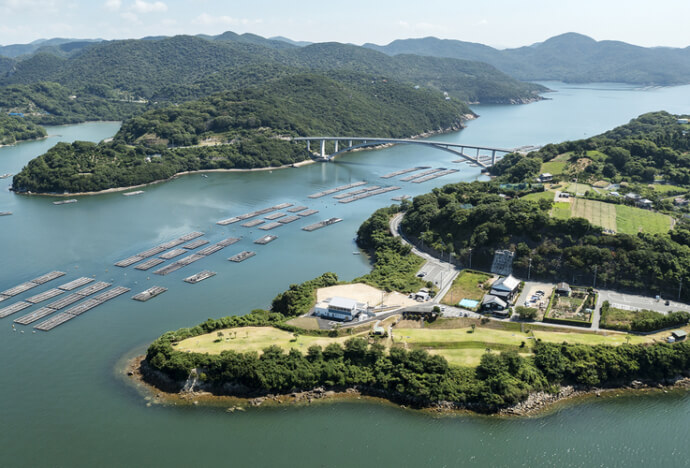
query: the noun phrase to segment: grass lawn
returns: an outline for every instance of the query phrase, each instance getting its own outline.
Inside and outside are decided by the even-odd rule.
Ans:
[[[556,202],[553,206],[551,212],[551,216],[558,219],[569,219],[571,216],[571,204],[568,202]]]
[[[480,301],[486,292],[478,286],[492,277],[487,274],[463,270],[456,278],[448,292],[443,298],[441,302],[447,305],[455,305],[463,299],[468,299]]]
[[[572,193],[574,193],[577,195],[584,195],[587,191],[592,189],[592,188],[589,184],[577,183],[573,183],[571,182],[565,191]]]
[[[218,354],[226,350],[233,350],[239,352],[246,352],[255,351],[260,353],[265,348],[271,345],[277,345],[286,350],[293,348],[306,352],[309,346],[316,344],[324,347],[333,342],[345,342],[350,336],[335,338],[299,335],[295,342],[292,333],[270,327],[243,327],[239,328],[220,330],[224,335],[221,342],[215,342],[219,337],[217,332],[201,335],[183,340],[176,346],[177,350],[201,353]]]
[[[550,201],[554,201],[555,192],[545,191],[543,192],[539,192],[531,193],[522,197],[521,198],[525,200],[536,201],[540,201],[538,200],[545,199]]]
[[[665,194],[666,193],[672,192],[677,194],[682,193],[688,192],[688,189],[679,186],[667,184],[653,184],[653,190],[656,192]]]
[[[571,217],[579,217],[587,219],[593,224],[613,231],[617,231],[616,221],[617,217],[616,213],[617,205],[591,200],[576,198],[571,203]]]
[[[652,233],[664,233],[670,230],[671,226],[671,219],[669,216],[639,208],[622,205],[617,205],[616,212],[616,222],[619,232],[633,235],[641,231]]]
[[[566,168],[568,163],[565,161],[551,161],[542,163],[540,173],[550,173],[553,175],[559,175],[563,173]]]

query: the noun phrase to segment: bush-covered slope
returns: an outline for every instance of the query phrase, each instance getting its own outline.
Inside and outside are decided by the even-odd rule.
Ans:
[[[22,118],[17,117],[0,115],[0,145],[7,145],[26,140],[36,139],[46,136],[46,131],[41,127],[33,123]]]

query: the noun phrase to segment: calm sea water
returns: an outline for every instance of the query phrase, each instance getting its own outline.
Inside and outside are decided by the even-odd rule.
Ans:
[[[450,162],[456,157],[444,152],[415,147],[400,147],[348,155],[331,164],[316,164],[297,169],[240,174],[214,173],[205,178],[197,174],[146,188],[143,195],[128,197],[116,194],[80,198],[77,204],[54,206],[52,197],[18,197],[7,190],[10,180],[0,180],[0,211],[14,211],[13,215],[0,218],[0,291],[56,268],[67,272],[67,276],[18,297],[23,298],[83,275],[131,287],[133,294],[155,284],[170,288],[168,292],[147,303],[134,302],[126,294],[48,333],[33,333],[30,327],[11,328],[11,317],[0,321],[0,466],[191,466],[219,464],[241,466],[681,466],[689,459],[690,395],[681,393],[604,398],[564,407],[548,415],[529,419],[505,419],[468,416],[441,418],[368,403],[342,403],[309,408],[262,409],[230,415],[217,408],[147,406],[143,397],[119,378],[115,370],[124,355],[144,352],[146,345],[166,330],[193,325],[210,317],[245,313],[254,308],[268,306],[273,296],[291,285],[330,270],[349,280],[369,271],[366,257],[354,254],[356,229],[376,208],[390,204],[392,195],[419,194],[446,183],[477,179],[479,170]],[[481,117],[461,132],[436,139],[503,147],[537,144],[591,136],[651,110],[690,113],[690,87],[641,89],[619,85],[573,86],[545,83],[559,92],[547,95],[550,100],[523,106],[475,106]],[[242,242],[166,277],[112,266],[113,262],[194,229],[204,231],[211,242],[230,236],[243,236]],[[49,128],[50,139],[0,149],[0,173],[16,173],[31,159],[59,141],[98,140],[114,135],[119,124],[93,123]],[[264,231],[214,224],[217,220],[283,202],[308,205],[321,213],[273,231],[280,238],[265,247],[252,244]],[[343,205],[328,197],[311,201],[308,194],[357,180],[402,185],[401,191]],[[420,184],[380,180],[384,173],[421,164],[462,169],[458,174]],[[342,217],[343,222],[309,234],[300,230],[301,226],[332,216]],[[185,284],[181,278],[207,268],[219,275],[196,285]],[[257,250],[257,256],[238,265],[225,259],[242,250]]]

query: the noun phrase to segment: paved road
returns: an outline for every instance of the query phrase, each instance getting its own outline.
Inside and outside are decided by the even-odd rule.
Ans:
[[[398,237],[406,244],[410,246],[414,254],[422,258],[426,261],[417,274],[424,274],[423,279],[432,282],[439,288],[439,292],[433,300],[434,303],[439,303],[441,298],[446,294],[459,272],[455,265],[441,260],[417,249],[414,245],[407,240],[400,230],[400,223],[403,217],[404,213],[398,213],[390,220],[390,229],[393,236]]]
[[[624,294],[609,290],[599,290],[599,296],[597,304],[597,310],[604,301],[608,300],[612,307],[630,310],[631,309],[647,309],[666,314],[673,311],[686,311],[690,312],[690,305],[672,301],[670,301],[669,306],[665,305],[665,299],[656,300],[656,298],[628,294]]]

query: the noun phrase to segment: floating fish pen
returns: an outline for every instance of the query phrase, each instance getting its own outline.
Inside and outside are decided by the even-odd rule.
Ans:
[[[14,320],[14,322],[19,324],[26,325],[30,324],[43,318],[53,313],[57,310],[47,307],[41,307],[41,308],[19,318]]]
[[[227,225],[266,214],[275,211],[289,207],[293,205],[292,203],[283,203],[278,205],[248,213],[234,217],[219,221],[215,224],[222,225]]]
[[[8,216],[14,214],[10,211],[2,211],[1,213],[0,211],[0,216]]]
[[[159,245],[151,248],[145,251],[139,253],[134,255],[143,259],[151,257],[156,255],[166,250],[166,247],[164,246]]]
[[[70,291],[90,283],[95,279],[87,277],[81,277],[76,279],[62,285],[58,286],[59,289],[66,291]]]
[[[186,242],[187,241],[178,238],[177,238],[159,245],[166,250],[167,250],[171,248],[176,247]]]
[[[302,218],[301,217],[292,215],[278,220],[279,223],[284,224],[288,224],[298,220]]]
[[[138,195],[144,193],[143,189],[131,192],[123,193],[123,196],[131,196]]]
[[[393,191],[401,189],[397,186],[393,186],[389,187],[382,188],[372,191],[361,194],[345,199],[339,200],[339,203],[350,203],[356,201],[373,196]]]
[[[133,256],[117,262],[113,265],[124,268],[129,266],[142,260],[143,260],[143,258],[138,256]]]
[[[278,222],[273,222],[266,224],[259,227],[259,229],[266,231],[266,230],[270,230],[274,229],[283,225],[284,224],[282,224]]]
[[[243,261],[256,255],[256,253],[252,251],[244,251],[232,257],[228,258],[228,260],[234,262],[238,263]]]
[[[261,219],[256,219],[244,223],[240,226],[251,228],[259,225],[265,223],[265,221]]]
[[[159,275],[164,276],[180,269],[206,257],[203,255],[196,254],[192,254],[177,261],[171,264],[157,270],[153,273]]]
[[[290,213],[297,213],[309,209],[307,208],[309,207],[301,205],[303,206],[298,206],[291,208],[287,210]]]
[[[217,244],[226,247],[234,244],[240,241],[241,239],[242,238],[231,237],[229,238],[228,238],[218,242]]]
[[[53,271],[38,277],[31,280],[32,283],[37,283],[35,284],[41,285],[65,275],[65,273],[60,271]]]
[[[130,288],[125,287],[121,286],[117,286],[113,288],[95,296],[92,299],[97,301],[101,303],[104,303],[117,297],[130,291]]]
[[[207,256],[217,252],[225,248],[225,246],[218,244],[213,244],[203,249],[198,251],[197,254],[200,255]]]
[[[403,178],[400,180],[406,182],[414,180],[429,175],[446,170],[446,168],[437,168],[433,169],[427,170],[426,171]]]
[[[142,302],[145,302],[167,291],[167,288],[158,286],[154,286],[140,293],[139,293],[132,297],[132,299]]]
[[[33,304],[36,304],[52,298],[62,294],[66,291],[56,288],[53,288],[36,295],[30,297],[26,299],[26,302],[29,302]]]
[[[308,196],[308,198],[315,199],[323,197],[341,191],[346,190],[367,184],[364,180],[359,182],[353,183],[337,187],[324,191],[313,194]]]
[[[111,283],[103,282],[97,282],[90,285],[74,293],[84,297],[85,297],[96,293],[111,286]]]
[[[69,306],[77,302],[85,297],[85,296],[74,293],[63,297],[45,306],[54,310],[59,310]]]
[[[179,237],[178,239],[183,242],[187,242],[195,239],[204,235],[204,233],[202,232],[195,231],[190,233],[189,233]]]
[[[319,212],[319,210],[311,209],[298,213],[298,216],[303,217],[305,217],[310,216]]]
[[[152,258],[136,266],[135,265],[135,270],[146,271],[150,269],[163,263],[164,263],[165,260],[155,257],[157,258]]]
[[[456,169],[446,169],[446,170],[429,175],[414,180],[411,182],[416,184],[421,183],[438,178],[458,172],[460,172]]]
[[[63,313],[68,314],[75,316],[79,316],[89,310],[102,304],[102,303],[97,300],[93,298],[92,299],[88,299],[83,302],[64,311]]]
[[[364,193],[377,190],[381,188],[380,186],[371,186],[369,187],[365,187],[365,188],[340,194],[333,197],[335,199],[342,199],[347,198],[358,195]]]
[[[4,291],[0,292],[1,301],[6,299],[20,294],[38,286],[46,283],[52,280],[65,275],[64,272],[57,271],[53,271],[11,288]]]
[[[305,231],[311,232],[322,228],[342,221],[342,219],[340,218],[329,218],[329,219],[307,226],[303,228],[301,228]]]
[[[273,235],[266,235],[254,241],[255,244],[264,245],[265,245],[273,241],[278,238],[277,236]]]
[[[188,252],[186,249],[182,249],[180,248],[178,249],[174,249],[170,251],[164,253],[159,256],[160,259],[162,259],[166,260],[174,258],[184,254]]]
[[[68,204],[77,203],[78,200],[74,199],[67,199],[69,200],[54,201],[53,204],[55,205],[59,205]]]
[[[10,315],[25,309],[34,305],[28,302],[27,302],[21,301],[0,309],[0,318],[4,318]]]
[[[195,284],[207,279],[216,275],[216,273],[211,271],[206,270],[193,275],[184,279],[184,281],[191,284]]]
[[[387,179],[395,177],[412,172],[413,172],[424,169],[428,169],[431,167],[429,166],[419,166],[417,167],[400,170],[381,176],[382,179]]]
[[[392,197],[393,202],[394,201],[398,201],[398,202],[412,198],[408,195],[402,195],[400,196]]]
[[[175,262],[177,264],[184,266],[190,265],[190,264],[205,258],[205,256],[198,254],[193,254],[188,256],[187,256],[180,259]]]
[[[282,217],[287,216],[285,215],[287,214],[278,212],[279,213],[275,213],[265,216],[264,218],[267,220],[275,220]]]
[[[197,239],[181,247],[188,250],[192,250],[209,243],[209,241],[204,239]]]
[[[49,331],[58,326],[64,323],[77,317],[76,315],[68,314],[64,312],[56,315],[34,327],[35,329],[43,331]]]

